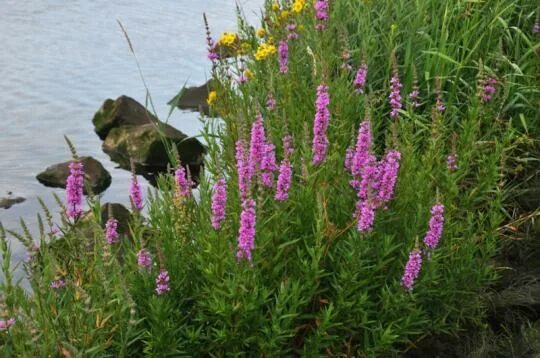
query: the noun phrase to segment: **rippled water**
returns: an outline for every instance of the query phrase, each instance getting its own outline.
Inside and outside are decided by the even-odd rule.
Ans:
[[[132,55],[117,23],[117,19],[123,23],[129,34],[160,117],[165,117],[170,109],[166,104],[178,91],[185,82],[189,85],[199,85],[205,82],[210,67],[205,52],[205,33],[201,14],[206,11],[213,33],[236,30],[235,3],[238,2],[252,23],[256,23],[262,0],[151,0],[95,0],[91,1],[83,0],[2,0],[0,8],[0,146],[0,198],[9,191],[28,200],[7,210],[0,208],[0,220],[6,228],[18,230],[19,217],[24,218],[31,227],[36,227],[36,213],[40,210],[36,198],[41,196],[51,208],[57,208],[51,195],[54,190],[64,198],[64,191],[47,188],[38,183],[34,176],[49,165],[69,159],[69,152],[63,139],[64,134],[68,135],[81,155],[92,155],[103,163],[113,177],[112,184],[103,195],[103,201],[129,203],[127,192],[129,173],[117,168],[101,150],[101,140],[94,134],[91,119],[105,98],[115,98],[125,93],[144,104],[145,91]],[[175,111],[170,120],[171,124],[190,135],[196,135],[200,128],[197,113]],[[23,250],[15,240],[11,240],[16,262],[24,256]]]

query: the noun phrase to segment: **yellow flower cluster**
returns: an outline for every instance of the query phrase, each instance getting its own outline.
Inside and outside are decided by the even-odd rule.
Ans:
[[[299,13],[304,9],[305,5],[305,0],[295,0],[291,7],[294,12]]]
[[[213,104],[216,100],[217,96],[217,92],[215,91],[210,91],[208,95],[207,102],[209,106],[212,106]]]
[[[279,3],[275,2],[272,5],[272,9],[273,11],[277,11],[281,8],[280,7]]]
[[[261,28],[257,29],[256,33],[257,37],[262,38],[266,36],[266,30],[264,28]]]
[[[237,37],[235,33],[228,32],[224,32],[221,36],[218,41],[218,44],[226,46],[232,46],[235,42]]]
[[[285,21],[289,16],[290,12],[288,10],[284,10],[279,14],[279,18],[281,21]]]
[[[255,57],[257,61],[259,61],[263,60],[269,56],[274,54],[278,51],[274,45],[266,44],[268,43],[264,43],[260,45],[259,46],[255,54]]]

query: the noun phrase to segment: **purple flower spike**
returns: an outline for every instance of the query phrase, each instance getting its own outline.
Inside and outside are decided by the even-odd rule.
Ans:
[[[70,173],[66,181],[67,211],[67,216],[74,219],[78,218],[82,213],[83,187],[84,189],[84,175],[83,164],[78,161],[74,161],[69,164]]]
[[[420,94],[419,89],[415,88],[409,95],[409,98],[411,102],[412,107],[414,108],[418,108],[420,105]]]
[[[356,208],[357,230],[362,233],[370,232],[372,230],[375,218],[375,207],[372,203],[367,200],[361,199],[357,201]]]
[[[244,259],[251,262],[252,256],[252,251],[254,247],[254,243],[256,231],[256,202],[252,199],[246,199],[242,204],[242,210],[240,218],[240,225],[238,237],[238,245],[237,256],[238,260]]]
[[[211,208],[212,212],[212,216],[211,220],[213,229],[217,230],[221,229],[222,222],[224,221],[226,213],[227,193],[227,184],[225,178],[221,177],[213,186],[212,199]]]
[[[395,71],[390,81],[391,82],[389,100],[392,109],[389,116],[393,119],[397,118],[399,115],[399,110],[402,108],[400,90],[402,85],[399,79],[397,71]]]
[[[261,170],[261,181],[262,185],[268,188],[272,188],[274,181],[274,172],[278,170],[277,163],[276,165],[275,147],[272,143],[267,143],[264,147],[264,151],[260,166]]]
[[[447,167],[450,172],[453,172],[457,170],[458,168],[458,161],[457,154],[450,154],[447,158]]]
[[[16,321],[15,320],[14,318],[11,318],[6,321],[7,320],[0,320],[0,331],[5,331],[9,329],[10,327],[14,325]]]
[[[424,239],[424,243],[428,248],[432,250],[436,248],[441,238],[443,230],[444,220],[444,205],[440,204],[435,204],[431,209],[431,218],[429,222],[429,229]]]
[[[317,88],[316,111],[314,121],[313,131],[314,135],[313,140],[313,155],[312,164],[317,165],[321,163],[325,160],[328,143],[328,139],[326,133],[329,121],[330,114],[328,108],[330,101],[328,90],[328,86],[322,84]]]
[[[118,221],[114,218],[109,218],[107,222],[106,221],[105,232],[106,242],[110,245],[112,245],[119,242],[119,235],[117,230],[118,228]]]
[[[251,182],[250,165],[248,164],[248,160],[246,151],[244,147],[244,143],[241,139],[236,142],[236,163],[239,189],[242,199],[248,196],[250,190]]]
[[[358,93],[363,94],[366,81],[368,68],[367,64],[363,63],[362,64],[358,70],[355,78],[353,83],[356,91]]]
[[[325,23],[327,22],[329,17],[328,13],[329,9],[329,1],[327,0],[317,0],[314,4],[315,13],[317,22],[316,26],[316,30],[319,31],[323,31],[325,27]]]
[[[130,199],[134,208],[137,210],[142,210],[142,209],[144,205],[143,201],[142,190],[140,184],[137,180],[137,176],[133,175],[130,187]]]
[[[262,160],[266,150],[266,141],[265,130],[263,124],[263,119],[261,113],[257,114],[255,122],[252,124],[251,133],[251,138],[249,156],[249,161],[247,164],[249,167],[249,177],[250,181],[260,167]]]
[[[298,39],[299,36],[297,32],[296,31],[296,25],[293,23],[289,23],[286,27],[286,28],[288,32],[287,39],[290,40],[294,40]]]
[[[392,199],[394,192],[395,187],[400,166],[400,162],[401,156],[400,152],[395,150],[390,150],[383,159],[380,164],[379,172],[380,176],[378,184],[377,183],[378,188],[377,201],[379,205],[384,204],[388,202]]]
[[[275,99],[272,94],[273,93],[269,93],[267,97],[266,108],[267,106],[268,111],[274,111],[276,108],[277,103]]]
[[[156,286],[155,290],[157,294],[157,295],[161,295],[165,293],[170,291],[170,285],[169,287],[170,279],[168,272],[162,269],[156,279]]]
[[[405,270],[401,280],[402,284],[407,290],[412,291],[414,283],[418,276],[420,272],[422,264],[422,256],[420,250],[415,249],[409,254],[409,259],[405,267]]]
[[[292,168],[291,164],[288,159],[284,159],[280,165],[278,178],[277,185],[277,191],[275,197],[275,199],[279,201],[283,201],[287,200],[289,195],[288,193],[290,189],[291,185],[292,177]]]
[[[184,198],[190,198],[192,194],[192,189],[193,183],[187,176],[185,168],[181,165],[175,170],[175,178],[177,195]]]
[[[496,92],[496,88],[497,82],[496,78],[492,77],[488,77],[483,81],[482,94],[482,101],[485,103],[491,101]]]
[[[278,48],[280,71],[282,73],[287,73],[288,71],[288,43],[285,41],[280,41]]]
[[[152,259],[150,254],[147,249],[142,249],[138,251],[137,256],[137,262],[139,267],[146,269],[150,268],[152,264]]]
[[[50,288],[55,289],[59,289],[65,286],[66,285],[65,280],[61,279],[57,279],[59,280],[55,280],[50,283]]]

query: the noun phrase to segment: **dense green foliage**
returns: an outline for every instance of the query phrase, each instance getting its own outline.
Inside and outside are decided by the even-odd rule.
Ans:
[[[60,234],[46,234],[53,227],[48,210],[36,250],[27,229],[18,238],[33,252],[25,266],[33,293],[28,293],[13,282],[6,234],[1,231],[5,280],[2,286],[3,314],[17,321],[8,331],[0,332],[0,344],[6,355],[27,356],[36,353],[46,356],[322,356],[392,356],[409,350],[427,335],[456,334],[465,329],[485,327],[485,293],[498,277],[494,258],[500,248],[500,228],[509,217],[504,209],[509,188],[506,184],[508,158],[527,134],[539,133],[538,114],[539,35],[532,32],[537,15],[533,2],[502,0],[484,1],[361,1],[331,0],[330,15],[324,31],[315,31],[314,9],[310,1],[301,12],[281,13],[291,5],[287,1],[277,9],[267,2],[263,21],[264,39],[240,17],[238,39],[245,55],[217,61],[212,74],[219,84],[211,108],[220,118],[202,117],[209,155],[196,199],[179,199],[172,175],[160,177],[158,189],[149,194],[143,213],[133,212],[129,235],[123,236],[120,244],[106,244],[97,196],[89,200],[92,213],[74,223],[64,218]],[[276,145],[278,161],[283,157],[282,137],[290,133],[294,138],[293,179],[288,201],[275,201],[275,190],[254,185],[251,195],[256,201],[257,228],[252,262],[237,261],[236,253],[241,207],[234,144],[239,138],[249,142],[249,132],[257,113],[261,111],[268,139]],[[351,177],[344,169],[345,150],[354,144],[360,122],[367,117],[371,119],[378,158],[390,149],[399,149],[402,158],[395,195],[386,208],[377,211],[373,232],[358,233],[354,215],[356,194],[349,184]],[[428,228],[431,207],[439,201],[446,206],[444,230],[440,245],[425,260],[419,277],[410,293],[400,283],[410,251],[420,245]],[[317,85],[329,85],[330,102],[329,147],[325,162],[312,166],[312,131]],[[280,73],[276,54],[257,61],[253,55],[261,42],[276,44],[287,36],[286,23],[295,22],[299,38],[289,41],[289,73]],[[228,178],[227,216],[220,231],[211,228],[211,185],[220,176]],[[389,118],[389,81],[395,68],[399,74],[404,106],[398,119]],[[353,76],[363,61],[369,65],[365,94],[354,92]],[[481,81],[489,76],[497,79],[497,92],[491,102],[480,101]],[[171,291],[156,296],[155,280],[160,268],[169,271]],[[137,252],[144,247],[150,251],[155,264],[148,271],[137,266]],[[417,82],[423,104],[413,109],[408,96]],[[447,170],[447,156],[458,154],[458,170]],[[350,52],[353,71],[343,69],[343,52]],[[265,108],[269,92],[278,102],[274,112]],[[249,68],[249,81],[240,85],[235,78]],[[435,110],[438,92],[447,108],[441,113]],[[55,290],[49,286],[56,279],[65,279],[66,286]]]

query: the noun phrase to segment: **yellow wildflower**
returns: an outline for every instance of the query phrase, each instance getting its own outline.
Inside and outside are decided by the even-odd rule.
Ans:
[[[237,37],[235,33],[228,32],[224,32],[221,36],[218,42],[218,44],[226,46],[232,46],[235,42]]]
[[[277,11],[281,8],[280,7],[279,3],[275,2],[272,5],[272,9],[273,11]]]
[[[214,103],[217,97],[217,92],[215,91],[210,91],[208,95],[207,102],[209,106],[212,106]]]
[[[292,5],[292,10],[297,13],[300,13],[303,9],[305,6],[305,0],[295,0],[293,4]]]
[[[282,10],[279,16],[281,21],[282,20],[286,20],[289,16],[290,12],[287,10],[283,10],[283,12]]]
[[[242,42],[238,50],[238,54],[240,55],[247,54],[251,49],[251,44],[247,42]]]
[[[303,24],[300,24],[298,27],[298,29],[300,32],[304,31],[305,28]]]
[[[260,38],[262,38],[266,36],[266,30],[263,28],[259,28],[258,30],[257,28],[256,35]]]
[[[274,45],[263,43],[258,48],[255,54],[255,58],[259,61],[263,60],[269,56],[274,54],[278,51]]]
[[[254,76],[254,74],[250,69],[246,69],[244,73],[247,78],[250,79]]]

